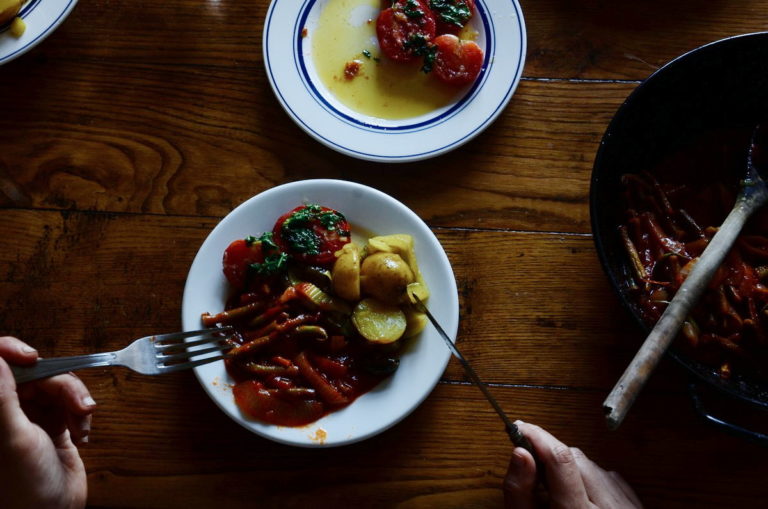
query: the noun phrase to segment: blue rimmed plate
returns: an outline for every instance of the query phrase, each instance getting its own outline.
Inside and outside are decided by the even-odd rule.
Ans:
[[[485,58],[481,73],[474,83],[458,93],[454,102],[421,116],[399,120],[387,120],[362,114],[342,105],[323,84],[319,78],[312,59],[312,35],[322,11],[331,0],[272,0],[266,19],[263,42],[265,65],[270,83],[280,103],[292,119],[312,137],[333,149],[356,158],[384,162],[404,162],[430,158],[457,148],[483,131],[504,109],[518,85],[523,70],[526,48],[526,32],[521,8],[516,0],[477,0],[472,24],[478,35],[476,41],[484,50]]]
[[[0,25],[0,65],[7,63],[27,52],[41,42],[49,35],[64,21],[76,4],[78,0],[29,0],[20,10],[19,15],[26,24],[26,29],[23,35],[17,39],[7,32],[10,24]]]

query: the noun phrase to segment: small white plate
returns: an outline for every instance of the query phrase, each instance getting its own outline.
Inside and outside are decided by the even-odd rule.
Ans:
[[[41,42],[60,25],[76,5],[77,0],[29,0],[21,9],[19,14],[26,24],[26,30],[20,38],[13,37],[8,31],[10,24],[0,26],[0,65],[9,62],[27,52]]]
[[[526,51],[526,32],[522,11],[517,0],[476,0],[476,10],[472,23],[479,35],[477,41],[485,53],[485,60],[479,77],[454,103],[419,117],[393,121],[363,115],[344,106],[325,88],[314,69],[310,40],[321,11],[330,0],[272,0],[266,19],[263,37],[264,58],[269,81],[280,103],[292,119],[312,137],[331,148],[352,157],[381,162],[402,162],[420,160],[436,156],[459,147],[483,131],[502,112],[516,89],[522,73]],[[302,36],[304,28],[309,36]]]
[[[335,180],[305,180],[278,186],[253,197],[236,208],[215,227],[201,247],[192,264],[185,287],[182,306],[182,322],[184,330],[201,329],[201,313],[222,311],[229,291],[228,284],[222,273],[222,258],[224,250],[234,240],[272,230],[274,223],[280,215],[304,203],[315,203],[339,210],[346,216],[354,232],[356,227],[374,234],[406,233],[413,236],[420,269],[431,292],[427,305],[451,338],[455,338],[458,328],[459,305],[455,279],[448,259],[439,242],[427,225],[413,212],[395,199],[373,188],[350,182]],[[304,447],[327,447],[343,445],[366,439],[391,427],[410,413],[428,396],[445,370],[450,354],[444,342],[432,326],[428,325],[424,332],[413,339],[401,358],[399,369],[389,378],[342,410],[332,413],[305,427],[287,427],[261,423],[245,417],[236,405],[231,388],[234,382],[221,361],[194,368],[198,379],[212,400],[229,416],[247,429],[277,442]]]

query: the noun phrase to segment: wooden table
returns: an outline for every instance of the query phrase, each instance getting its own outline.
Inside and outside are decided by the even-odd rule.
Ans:
[[[0,331],[24,338],[48,357],[116,349],[133,337],[180,329],[180,301],[187,271],[200,243],[223,216],[245,199],[278,184],[308,178],[341,178],[379,188],[407,204],[433,228],[453,263],[462,304],[458,343],[510,415],[542,425],[604,466],[622,472],[649,507],[757,507],[766,502],[764,449],[710,427],[697,418],[686,393],[687,378],[671,360],[663,364],[618,432],[606,431],[600,404],[633,354],[641,336],[611,290],[597,260],[590,232],[588,201],[590,171],[601,136],[618,106],[643,79],[673,57],[713,40],[768,28],[768,3],[755,0],[619,2],[597,1],[523,0],[529,45],[523,79],[510,104],[486,132],[453,153],[423,162],[391,166],[347,158],[313,141],[290,120],[274,98],[263,68],[261,37],[268,2],[222,0],[82,1],[61,27],[37,48],[0,69],[0,239]],[[190,372],[149,379],[122,369],[95,369],[82,374],[99,405],[89,445],[83,449],[93,507],[499,507],[502,502],[501,482],[512,449],[496,415],[453,360],[429,399],[395,428],[362,443],[336,449],[310,450],[282,446],[249,433],[216,409]]]

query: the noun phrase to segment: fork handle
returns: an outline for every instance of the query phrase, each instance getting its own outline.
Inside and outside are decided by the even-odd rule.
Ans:
[[[116,359],[116,352],[96,353],[95,354],[44,359],[39,359],[33,366],[11,366],[11,370],[13,374],[17,384],[31,381],[85,368],[109,366],[114,364]]]

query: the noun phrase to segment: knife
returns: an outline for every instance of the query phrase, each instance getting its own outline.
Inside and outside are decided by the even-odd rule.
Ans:
[[[412,293],[410,294],[415,300],[417,306],[421,312],[425,313],[429,320],[443,339],[453,355],[458,359],[471,381],[479,388],[496,412],[501,418],[505,425],[506,431],[514,445],[526,449],[533,457],[537,466],[537,471],[542,472],[538,458],[529,440],[522,433],[517,426],[509,419],[496,400],[491,394],[485,384],[479,377],[466,359],[451,340],[447,334],[417,295]]]

